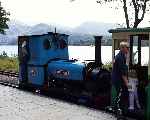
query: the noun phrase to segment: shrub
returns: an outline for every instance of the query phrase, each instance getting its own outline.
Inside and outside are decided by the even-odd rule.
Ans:
[[[104,64],[103,67],[104,68],[111,72],[112,70],[112,62],[108,62]]]
[[[5,56],[0,56],[0,69],[2,70],[6,70],[18,72],[19,68],[19,64],[18,59],[17,57],[7,57],[9,56],[5,57],[7,56],[3,57]]]

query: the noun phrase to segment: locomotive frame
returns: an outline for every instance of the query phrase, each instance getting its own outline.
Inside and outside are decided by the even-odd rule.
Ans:
[[[95,36],[95,60],[90,61],[80,62],[74,59],[69,60],[68,48],[68,35],[64,34],[50,32],[42,35],[19,36],[18,41],[18,47],[19,63],[20,61],[19,68],[19,84],[20,88],[24,88],[26,89],[30,88],[35,89],[39,89],[45,92],[49,92],[53,91],[62,92],[66,94],[72,95],[78,99],[86,97],[85,98],[89,99],[93,98],[96,104],[98,99],[102,99],[101,105],[98,107],[104,107],[110,104],[110,91],[111,87],[110,78],[110,72],[102,67],[101,56],[101,42],[102,36]]]

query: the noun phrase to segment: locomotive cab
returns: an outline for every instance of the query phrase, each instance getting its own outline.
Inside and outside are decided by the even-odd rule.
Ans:
[[[149,45],[150,37],[150,29],[148,28],[129,29],[123,29],[119,28],[117,29],[112,29],[108,31],[111,33],[112,33],[112,49],[113,53],[112,54],[112,60],[113,60],[118,51],[120,42],[123,41],[124,41],[128,42],[130,46],[129,49],[129,54],[127,57],[127,63],[129,66],[129,72],[133,70],[137,71],[136,72],[136,76],[138,81],[137,90],[139,100],[141,108],[143,112],[135,111],[133,112],[136,114],[129,114],[134,116],[138,117],[141,113],[142,119],[150,120],[150,108],[149,103],[150,99],[149,94],[150,91],[149,86],[149,81],[150,69],[149,54],[150,56],[149,49],[150,49]],[[115,92],[112,88],[112,94]],[[149,48],[148,50],[148,46]]]
[[[44,85],[45,81],[46,78],[47,80],[47,67],[49,62],[53,60],[60,59],[67,59],[69,58],[68,51],[68,35],[63,34],[53,33],[49,32],[48,34],[39,35],[23,36],[19,36],[18,41],[18,46],[19,64],[20,62],[19,69],[19,78],[20,86],[24,85],[27,86],[31,85],[32,86],[42,87]]]

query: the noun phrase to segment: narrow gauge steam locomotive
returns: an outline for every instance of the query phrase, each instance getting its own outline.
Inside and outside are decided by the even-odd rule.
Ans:
[[[48,91],[52,89],[59,89],[61,93],[62,92],[67,91],[72,93],[73,94],[78,93],[78,95],[82,95],[81,94],[86,92],[88,94],[95,96],[106,96],[106,100],[110,98],[110,91],[111,87],[110,80],[110,72],[103,68],[102,69],[101,56],[101,40],[102,36],[95,36],[95,60],[91,61],[88,63],[84,62],[80,62],[76,60],[72,59],[73,60],[69,60],[68,47],[68,36],[69,35],[50,32],[49,33],[41,35],[21,36],[19,36],[18,41],[18,52],[20,65],[19,66],[19,83],[20,87],[28,87],[37,88],[41,90]]]

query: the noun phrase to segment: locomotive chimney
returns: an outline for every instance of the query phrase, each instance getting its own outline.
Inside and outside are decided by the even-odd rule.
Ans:
[[[101,67],[102,63],[101,58],[101,42],[102,36],[94,36],[95,40],[95,64],[97,67]]]

